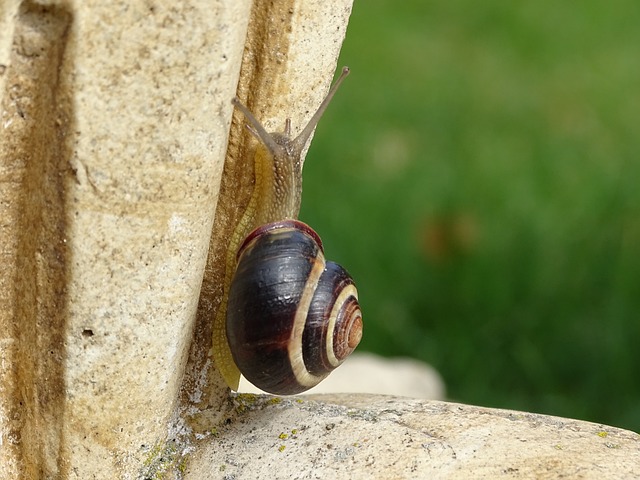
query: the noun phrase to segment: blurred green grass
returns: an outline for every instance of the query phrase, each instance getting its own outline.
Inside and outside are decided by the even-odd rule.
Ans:
[[[474,404],[527,410],[601,422],[640,431],[640,131],[640,3],[629,0],[567,2],[525,2],[455,0],[411,1],[366,0],[355,4],[340,65],[348,64],[353,70],[320,124],[306,161],[302,217],[322,235],[328,256],[346,266],[357,280],[365,317],[364,349],[387,355],[407,355],[429,362],[443,374],[451,399]]]

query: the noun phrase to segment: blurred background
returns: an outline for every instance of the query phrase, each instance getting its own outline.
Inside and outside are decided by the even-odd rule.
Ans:
[[[387,356],[409,356],[430,363],[442,374],[451,400],[480,405],[509,408],[589,420],[640,431],[640,76],[640,2],[633,0],[562,2],[511,2],[503,0],[371,0],[356,1],[339,65],[349,65],[353,70],[320,124],[305,164],[302,219],[314,226],[324,240],[328,257],[343,264],[357,280],[365,319],[365,336],[360,348]]]

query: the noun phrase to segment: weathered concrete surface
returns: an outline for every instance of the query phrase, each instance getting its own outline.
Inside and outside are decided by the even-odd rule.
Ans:
[[[184,464],[185,479],[220,478],[259,478],[282,479],[301,478],[400,479],[486,479],[507,478],[530,479],[625,479],[640,478],[640,434],[597,424],[523,412],[484,408],[452,403],[370,395],[325,395],[284,398],[241,394],[230,402],[226,421],[197,444],[194,452]]]
[[[411,358],[386,358],[370,353],[354,352],[345,362],[320,384],[304,393],[309,394],[344,393],[364,393],[388,395],[435,400],[445,400],[445,386],[441,377],[435,369],[426,363]],[[245,393],[264,393],[242,378],[239,391]]]
[[[236,89],[250,6],[249,0],[193,0],[185,2],[126,1],[1,2],[0,15],[2,81],[0,121],[0,241],[2,257],[0,264],[0,478],[115,478],[142,465],[155,443],[163,442],[173,418],[191,339],[233,109],[230,103]]]

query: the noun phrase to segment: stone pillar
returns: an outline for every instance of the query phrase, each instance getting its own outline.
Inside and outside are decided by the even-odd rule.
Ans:
[[[228,395],[210,361],[210,320],[219,299],[216,257],[234,217],[226,213],[239,207],[231,195],[220,206],[216,230],[212,230],[231,122],[232,99],[238,88],[262,117],[269,116],[279,124],[288,116],[298,125],[319,102],[331,80],[350,11],[350,0],[253,2],[248,0],[130,1],[4,1],[0,6],[0,253],[0,478],[132,478],[169,468],[182,451],[171,446],[185,419],[196,425],[202,411],[214,416]],[[238,174],[245,175],[244,165],[236,162]],[[243,127],[237,122],[236,138]]]
[[[235,94],[249,11],[249,1],[144,2],[5,2],[0,10],[2,94],[0,161],[1,328],[0,453],[0,478],[112,478],[139,469],[153,447],[165,441],[169,423],[173,422],[192,334],[227,141],[231,112],[230,98]]]

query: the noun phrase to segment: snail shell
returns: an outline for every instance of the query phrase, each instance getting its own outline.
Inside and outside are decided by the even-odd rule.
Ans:
[[[234,361],[244,376],[257,387],[274,394],[295,394],[313,387],[344,361],[359,343],[362,335],[362,317],[353,280],[344,268],[335,263],[325,261],[322,244],[318,236],[307,224],[294,220],[285,220],[261,226],[248,235],[238,251],[238,265],[229,292],[226,325],[227,337]]]

